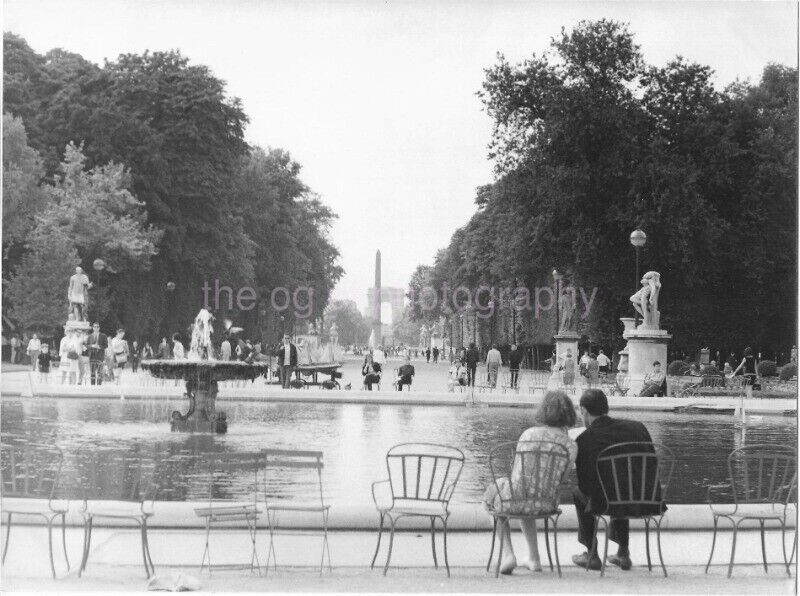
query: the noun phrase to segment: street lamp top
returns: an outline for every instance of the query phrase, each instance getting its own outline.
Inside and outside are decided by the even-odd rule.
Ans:
[[[166,284],[166,289],[171,292],[174,291],[176,286],[174,282],[171,281]]]
[[[638,228],[632,232],[630,236],[630,241],[633,246],[637,247],[641,247],[646,243],[647,237],[644,231]]]
[[[559,281],[557,280],[561,279],[561,274],[556,270],[558,269],[554,269],[552,272],[552,277],[553,275],[554,280]]]
[[[96,271],[100,271],[104,269],[105,267],[105,263],[102,259],[98,258],[93,261],[93,267]]]

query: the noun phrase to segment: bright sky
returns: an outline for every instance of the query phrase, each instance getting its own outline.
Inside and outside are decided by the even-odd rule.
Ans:
[[[453,231],[473,215],[475,188],[492,180],[492,168],[485,156],[492,126],[475,94],[483,78],[483,69],[493,64],[498,50],[515,62],[544,49],[563,26],[570,30],[580,19],[611,18],[629,22],[648,63],[662,65],[677,54],[714,68],[720,87],[740,77],[756,81],[768,62],[797,66],[797,2],[535,2],[529,1],[321,2],[233,0],[4,0],[3,29],[22,35],[38,53],[58,46],[99,63],[123,53],[177,48],[194,62],[208,65],[227,84],[230,94],[241,98],[251,121],[246,133],[248,143],[286,148],[303,167],[302,178],[341,216],[332,231],[346,271],[334,297],[355,299],[363,309],[372,282],[375,249],[382,249],[383,285],[405,287],[416,265],[431,262],[437,249],[446,246]]]

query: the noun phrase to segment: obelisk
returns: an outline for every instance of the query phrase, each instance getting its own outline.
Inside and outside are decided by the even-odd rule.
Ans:
[[[373,325],[373,335],[375,339],[376,347],[382,345],[381,303],[381,253],[379,249],[376,251],[375,266],[374,300]]]

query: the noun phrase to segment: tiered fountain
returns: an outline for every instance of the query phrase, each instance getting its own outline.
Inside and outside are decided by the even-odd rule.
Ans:
[[[211,337],[213,333],[212,321],[214,317],[205,309],[201,309],[194,321],[189,352],[186,360],[146,360],[141,363],[142,368],[148,371],[155,377],[165,379],[183,379],[186,384],[186,393],[189,403],[187,413],[173,411],[170,423],[172,430],[188,432],[212,432],[223,433],[227,432],[227,415],[223,412],[217,412],[215,405],[219,381],[234,380],[253,380],[268,371],[270,363],[264,362],[251,363],[240,361],[223,361],[215,359]]]

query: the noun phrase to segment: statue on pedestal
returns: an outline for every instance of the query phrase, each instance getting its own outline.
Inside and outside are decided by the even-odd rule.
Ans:
[[[576,321],[575,317],[576,309],[576,302],[573,295],[571,298],[567,293],[562,293],[559,298],[559,311],[560,315],[559,328],[559,334],[570,333],[575,333]]]
[[[70,278],[68,293],[69,308],[69,312],[74,315],[74,320],[79,321],[87,321],[86,312],[88,308],[88,289],[92,287],[88,277],[83,271],[81,267],[75,267],[75,272]]]
[[[658,297],[661,287],[660,278],[660,274],[654,271],[650,271],[645,274],[641,280],[642,288],[630,298],[636,311],[642,316],[643,320],[641,327],[652,329],[660,329],[660,314],[658,310]]]

